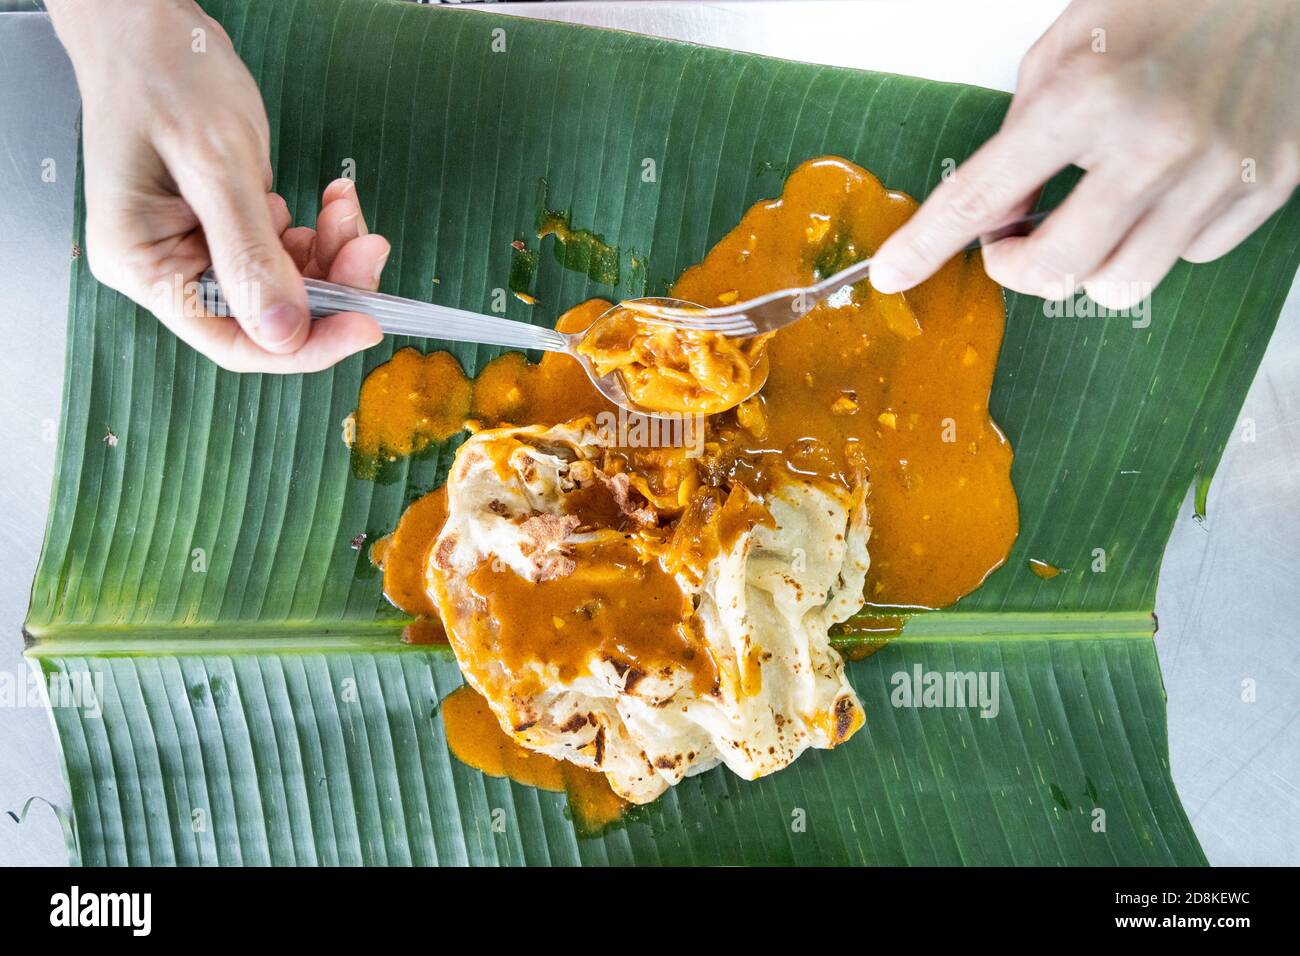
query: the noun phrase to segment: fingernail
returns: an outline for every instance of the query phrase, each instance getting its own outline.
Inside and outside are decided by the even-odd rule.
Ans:
[[[374,271],[373,279],[376,284],[379,282],[384,268],[391,252],[391,246],[383,255],[378,262]]]
[[[341,180],[344,184],[342,188],[344,193],[350,192],[355,189],[355,184],[349,177],[341,177]]]
[[[870,268],[869,277],[872,286],[878,291],[885,294],[892,294],[903,290],[906,284],[904,276],[896,269],[887,265],[877,266],[873,264]]]
[[[360,232],[357,221],[359,217],[359,210],[345,216],[340,219],[340,227],[347,231],[349,228],[354,236],[359,236]]]
[[[287,343],[296,336],[304,320],[301,310],[294,306],[286,304],[274,307],[261,313],[257,326],[262,343],[265,347],[272,348]]]

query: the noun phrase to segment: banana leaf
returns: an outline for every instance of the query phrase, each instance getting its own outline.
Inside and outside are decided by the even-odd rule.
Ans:
[[[560,795],[485,776],[449,755],[437,706],[461,679],[447,651],[398,643],[404,618],[383,600],[380,580],[352,539],[390,531],[407,502],[441,482],[458,439],[392,466],[382,482],[356,478],[339,433],[366,373],[402,346],[449,347],[473,374],[496,350],[395,338],[328,371],[297,378],[227,374],[176,341],[149,314],[94,281],[83,258],[74,263],[58,473],[26,630],[28,653],[49,683],[75,819],[77,855],[84,864],[265,864],[528,863],[1203,864],[1205,860],[1170,779],[1164,698],[1151,617],[1162,551],[1190,483],[1213,473],[1300,258],[1300,209],[1294,200],[1230,256],[1202,267],[1178,266],[1151,298],[1147,325],[1127,317],[1049,317],[1036,299],[1012,295],[991,407],[1013,444],[1023,532],[1007,564],[954,609],[918,617],[880,651],[848,666],[869,722],[844,748],[807,754],[778,775],[748,783],[722,769],[699,775],[595,837],[580,835]],[[841,154],[918,198],[997,129],[1009,97],[984,89],[790,62],[625,34],[379,0],[209,0],[261,87],[270,119],[276,187],[307,222],[327,181],[353,172],[370,226],[393,240],[384,291],[484,312],[521,272],[539,304],[506,297],[511,318],[546,323],[583,298],[661,292],[806,157]],[[1000,708],[895,706],[902,677],[919,672],[998,674]],[[540,197],[617,256],[617,275],[550,252],[537,236]],[[94,706],[57,705],[54,687],[91,687]],[[1029,571],[1031,557],[1071,570],[1048,581]],[[1059,201],[1073,177],[1052,183],[1044,202]],[[513,240],[538,253],[519,270]]]

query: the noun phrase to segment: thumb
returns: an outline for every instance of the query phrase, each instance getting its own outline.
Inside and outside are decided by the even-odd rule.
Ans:
[[[294,352],[303,345],[311,329],[303,278],[282,243],[272,221],[265,194],[263,176],[255,162],[245,162],[197,171],[191,167],[185,172],[172,171],[182,195],[196,215],[203,229],[212,262],[230,310],[250,338],[260,347],[274,353]]]

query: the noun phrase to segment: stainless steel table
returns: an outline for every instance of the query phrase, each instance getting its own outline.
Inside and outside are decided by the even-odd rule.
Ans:
[[[1173,776],[1206,853],[1215,864],[1300,864],[1300,624],[1300,388],[1300,296],[1294,286],[1210,492],[1207,522],[1194,521],[1190,494],[1165,556],[1156,604],[1161,627],[1156,639],[1169,698],[1169,728]],[[43,14],[0,14],[0,317],[5,341],[0,356],[0,414],[7,442],[0,464],[0,679],[20,691],[15,705],[0,707],[0,864],[58,864],[67,861],[61,834],[51,812],[38,806],[20,827],[4,811],[18,811],[31,794],[67,802],[49,715],[26,702],[27,671],[18,634],[44,529],[61,390],[78,105],[72,74]],[[1059,0],[835,3],[795,1],[780,3],[570,3],[491,6],[486,14],[511,13],[609,26],[804,60],[879,69],[1011,89],[1019,57],[1064,4]],[[41,176],[53,160],[54,179]]]

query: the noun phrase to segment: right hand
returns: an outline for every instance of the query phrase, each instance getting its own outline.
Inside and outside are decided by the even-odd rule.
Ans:
[[[972,240],[1029,211],[1045,181],[1072,162],[1087,172],[1061,205],[1031,236],[1003,239],[984,248],[987,273],[1008,289],[1052,299],[1072,297],[1077,285],[1102,306],[1123,311],[1142,299],[1178,261],[1205,262],[1221,257],[1249,236],[1288,199],[1300,180],[1300,79],[1293,65],[1300,59],[1300,3],[1289,0],[1075,0],[1025,57],[1012,104],[1000,131],[934,190],[917,212],[883,244],[872,259],[872,283],[883,293],[911,289]]]

